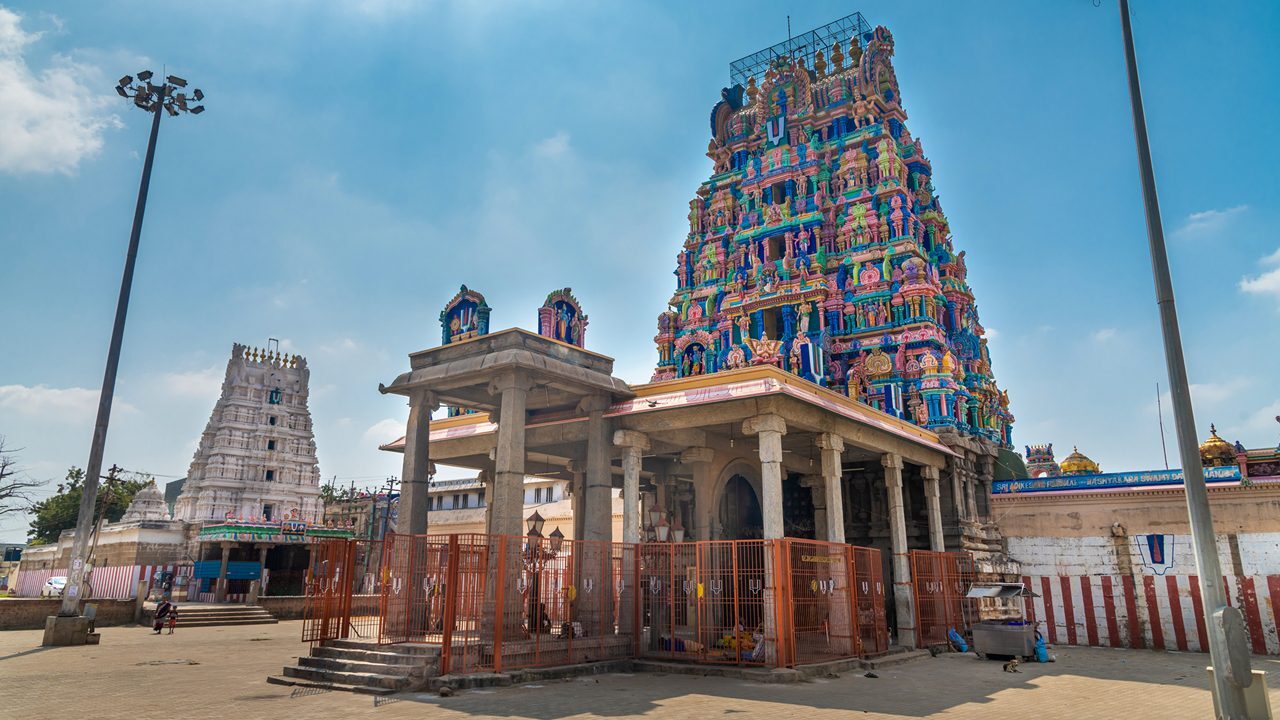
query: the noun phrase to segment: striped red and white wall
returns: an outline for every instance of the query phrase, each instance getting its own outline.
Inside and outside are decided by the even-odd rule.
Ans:
[[[135,597],[139,580],[148,579],[148,595],[159,571],[175,572],[178,576],[191,574],[191,566],[166,565],[141,565],[101,567],[93,569],[89,582],[92,590],[87,599],[97,598],[110,599],[131,599]],[[50,577],[69,576],[69,571],[65,569],[23,570],[18,573],[14,594],[20,597],[38,597],[43,586]]]
[[[1023,576],[1024,583],[1041,597],[1027,600],[1027,612],[1050,644],[1162,649],[1207,652],[1207,640],[1201,595],[1197,575],[1093,575]],[[1280,619],[1280,575],[1260,576],[1224,576],[1223,582],[1229,603],[1242,611],[1252,650],[1256,654],[1280,655],[1280,636],[1276,633]]]

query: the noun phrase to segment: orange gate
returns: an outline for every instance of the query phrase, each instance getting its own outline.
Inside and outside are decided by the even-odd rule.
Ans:
[[[879,549],[853,546],[855,588],[854,592],[856,624],[859,636],[861,655],[868,656],[882,654],[889,649],[888,623],[885,603],[886,597],[881,556]]]
[[[948,630],[954,629],[962,635],[967,635],[969,626],[978,620],[976,601],[965,597],[975,578],[975,570],[972,556],[966,552],[943,552],[912,550],[910,555],[913,589],[917,618],[917,646],[922,647],[948,643]]]
[[[352,595],[350,561],[352,557],[350,541],[343,539],[320,541],[312,546],[305,588],[302,640],[313,642],[347,637],[348,620]]]
[[[441,674],[539,667],[642,656],[710,663],[781,667],[885,652],[888,640],[879,550],[798,539],[629,544],[483,535],[409,536],[389,533],[383,541],[333,540],[316,544],[308,576],[303,640],[316,641],[356,636],[384,643],[427,643],[441,645]]]

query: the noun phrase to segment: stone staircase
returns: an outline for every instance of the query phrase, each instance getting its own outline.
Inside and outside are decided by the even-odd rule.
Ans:
[[[347,691],[366,694],[383,695],[424,687],[429,678],[439,673],[440,651],[439,646],[419,645],[384,645],[348,640],[328,640],[313,648],[311,656],[299,657],[297,665],[284,667],[282,674],[268,677],[268,682],[274,684]]]
[[[260,606],[227,604],[213,605],[190,605],[178,604],[178,629],[201,627],[270,624],[274,624],[279,621]]]

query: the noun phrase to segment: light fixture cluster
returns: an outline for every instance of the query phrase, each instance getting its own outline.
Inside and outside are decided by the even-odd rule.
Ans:
[[[657,542],[661,543],[670,542],[679,543],[684,542],[686,532],[682,522],[679,517],[675,518],[674,523],[669,522],[667,518],[668,514],[665,510],[654,508],[647,511],[649,526],[646,530],[646,534],[651,542]]]
[[[155,84],[150,81],[154,75],[151,71],[145,70],[138,73],[135,81],[134,76],[127,75],[121,78],[116,88],[117,93],[124,98],[132,100],[136,107],[152,113],[162,109],[171,116],[176,116],[183,111],[199,115],[205,109],[203,105],[191,104],[202,102],[205,94],[199,89],[194,89],[189,97],[186,92],[187,80],[174,75],[168,75],[163,83]]]

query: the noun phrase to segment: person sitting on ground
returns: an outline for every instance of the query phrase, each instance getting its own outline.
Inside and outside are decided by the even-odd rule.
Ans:
[[[153,634],[160,634],[164,625],[170,614],[174,609],[172,603],[167,600],[161,600],[157,605],[154,618],[153,627]]]

